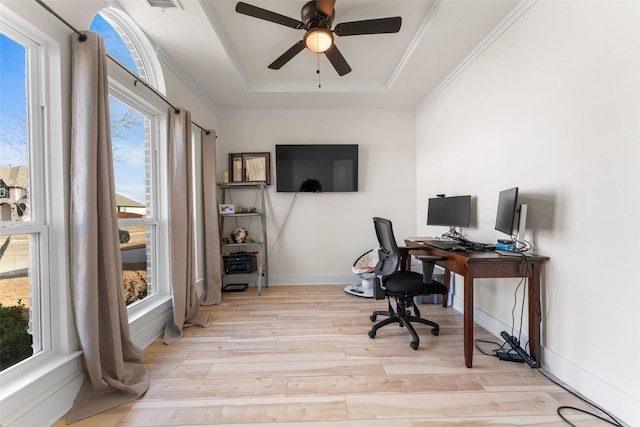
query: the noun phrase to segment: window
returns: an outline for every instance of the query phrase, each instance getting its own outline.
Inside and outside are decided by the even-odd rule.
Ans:
[[[156,257],[155,253],[157,220],[154,191],[156,187],[155,160],[157,155],[151,153],[156,151],[151,144],[158,138],[153,130],[157,128],[157,116],[144,106],[129,99],[123,94],[112,88],[109,100],[111,117],[112,143],[117,208],[120,236],[124,290],[127,304],[131,304],[155,293],[157,289],[155,282]]]
[[[131,75],[109,72],[109,99],[115,184],[123,273],[123,285],[127,305],[134,307],[158,293],[160,280],[163,275],[158,266],[164,264],[158,261],[165,254],[158,249],[158,242],[164,235],[157,229],[162,211],[159,206],[158,179],[160,171],[158,149],[161,125],[166,107],[158,97],[153,99],[161,104],[146,100],[131,90]],[[137,31],[137,27],[116,10],[108,8],[95,15],[90,28],[103,36],[107,52],[124,67],[146,82],[153,85],[156,80],[152,59],[144,56],[144,37]]]
[[[0,113],[2,120],[0,131],[0,179],[2,183],[2,202],[0,206],[0,314],[0,370],[4,370],[50,348],[50,336],[45,328],[49,323],[49,276],[48,263],[50,250],[49,245],[49,220],[47,216],[45,175],[42,166],[46,164],[45,147],[41,109],[46,98],[43,86],[44,64],[43,47],[19,31],[3,23],[0,33]]]

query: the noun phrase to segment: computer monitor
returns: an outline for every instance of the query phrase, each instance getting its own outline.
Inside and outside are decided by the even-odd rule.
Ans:
[[[518,207],[518,187],[508,189],[504,190],[499,193],[497,212],[496,216],[495,229],[510,236],[513,236],[514,232],[515,215]]]
[[[428,199],[427,225],[455,227],[469,227],[470,221],[471,199],[470,195],[465,196],[439,197]]]

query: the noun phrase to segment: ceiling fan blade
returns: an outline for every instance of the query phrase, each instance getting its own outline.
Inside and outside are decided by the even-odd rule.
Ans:
[[[335,0],[316,0],[316,10],[327,16],[332,16],[334,8],[335,2]]]
[[[255,6],[242,2],[238,2],[236,6],[236,12],[260,19],[279,24],[296,29],[304,29],[304,23],[295,19]]]
[[[288,62],[305,48],[304,41],[300,40],[290,48],[272,63],[268,67],[269,69],[278,70]]]
[[[340,77],[352,71],[351,67],[349,65],[337,47],[335,43],[324,53],[329,60],[337,72]]]
[[[384,18],[340,23],[335,26],[334,33],[339,36],[345,36],[371,34],[393,33],[397,33],[400,29],[402,21],[402,17],[390,17],[388,18]]]

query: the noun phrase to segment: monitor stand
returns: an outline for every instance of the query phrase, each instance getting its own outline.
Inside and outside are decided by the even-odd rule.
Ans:
[[[526,226],[527,216],[527,212],[528,204],[521,204],[519,210],[519,220],[518,229],[516,237],[516,246],[521,242],[525,242]]]

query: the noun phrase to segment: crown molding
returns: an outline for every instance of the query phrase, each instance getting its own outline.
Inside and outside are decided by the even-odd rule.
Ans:
[[[453,82],[491,46],[516,22],[538,1],[536,0],[522,0],[510,13],[510,14],[501,21],[476,47],[472,52],[468,54],[440,84],[414,109],[417,114],[423,109],[441,93]]]
[[[239,110],[230,109],[226,110],[219,110],[217,113],[219,117],[226,116],[317,116],[376,116],[403,115],[415,116],[415,111],[411,109],[381,110],[383,109],[351,109],[353,110],[345,109],[340,110],[338,109],[243,109]]]

